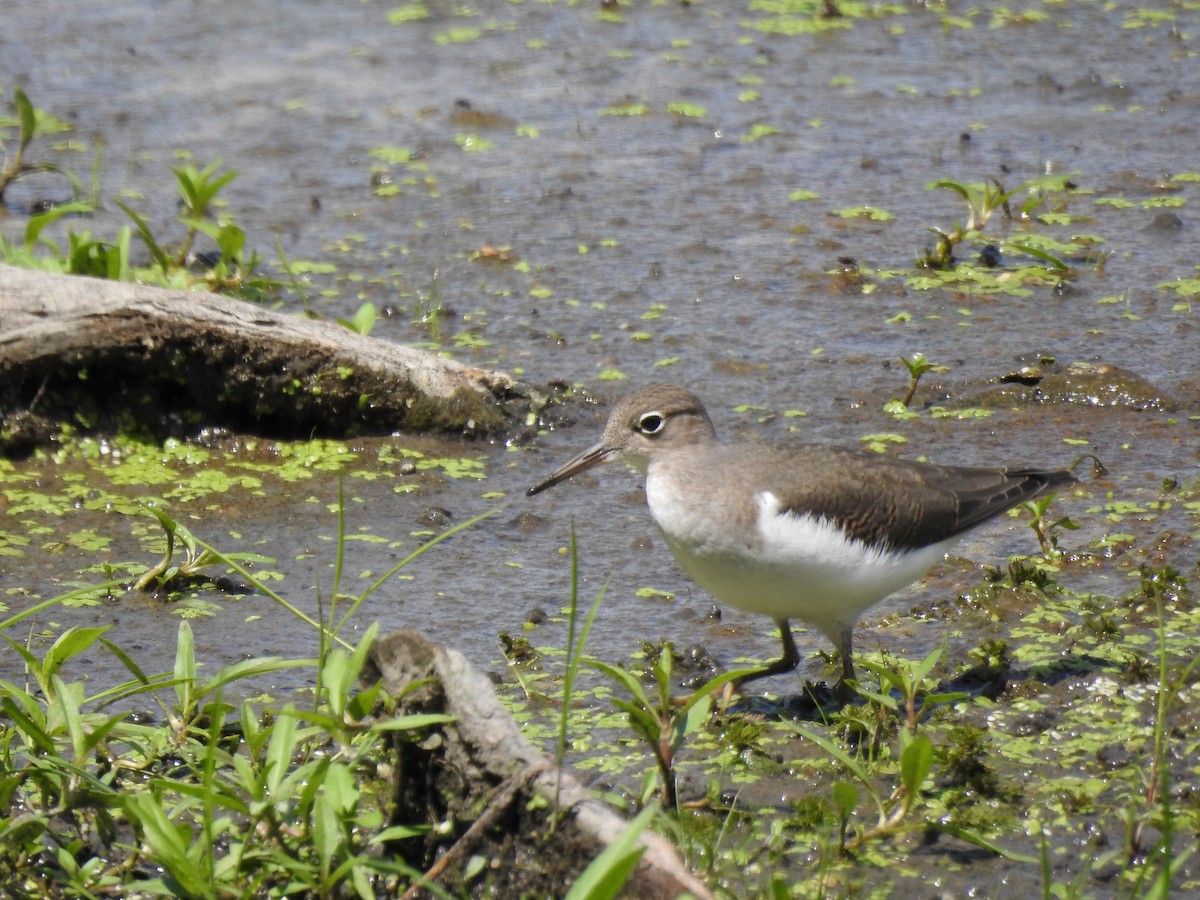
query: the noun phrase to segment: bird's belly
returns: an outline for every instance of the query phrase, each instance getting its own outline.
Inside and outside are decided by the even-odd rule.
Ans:
[[[781,619],[799,619],[833,636],[843,627],[852,626],[866,609],[924,575],[957,541],[953,539],[915,550],[895,551],[849,539],[839,528],[823,519],[777,513],[766,507],[750,529],[710,528],[713,518],[678,516],[656,520],[676,560],[695,581],[718,600],[741,609]]]

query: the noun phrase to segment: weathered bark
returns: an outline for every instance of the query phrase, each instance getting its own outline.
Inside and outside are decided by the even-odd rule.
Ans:
[[[612,809],[595,798],[527,741],[496,697],[489,680],[456,651],[435,644],[416,631],[396,631],[375,641],[364,681],[382,679],[387,691],[402,698],[399,713],[444,713],[455,717],[435,738],[418,743],[396,740],[395,823],[440,825],[430,832],[430,844],[397,849],[410,865],[421,867],[437,857],[436,872],[452,880],[469,856],[488,855],[490,887],[500,896],[559,896],[595,856],[616,839],[628,823]],[[696,898],[711,898],[710,890],[682,864],[672,846],[657,834],[644,831],[639,840],[645,849],[635,875],[620,896],[638,898],[671,898],[687,893]],[[445,834],[446,822],[457,827],[455,834]],[[419,681],[427,683],[405,694],[405,689]],[[557,807],[562,820],[550,827]]]
[[[478,437],[508,431],[529,410],[530,394],[503,373],[471,367],[425,352],[355,334],[337,324],[274,313],[256,305],[199,293],[23,270],[0,265],[0,452],[20,450],[23,443],[37,443],[43,428],[65,422],[78,429],[103,431],[133,425],[157,437],[189,435],[205,428],[226,428],[274,437],[340,436],[408,430]]]

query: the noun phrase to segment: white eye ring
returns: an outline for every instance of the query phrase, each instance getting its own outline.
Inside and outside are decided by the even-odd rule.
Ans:
[[[642,434],[649,435],[655,435],[661,432],[666,422],[666,416],[659,412],[653,411],[642,414],[638,421],[638,429]]]

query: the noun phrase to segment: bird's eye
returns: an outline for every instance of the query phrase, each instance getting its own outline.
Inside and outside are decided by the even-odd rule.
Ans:
[[[642,434],[649,435],[655,435],[661,432],[665,424],[666,419],[663,414],[656,412],[650,412],[642,415],[638,421],[638,429]]]

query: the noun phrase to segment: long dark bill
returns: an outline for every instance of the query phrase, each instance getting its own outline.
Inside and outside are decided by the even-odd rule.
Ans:
[[[574,458],[558,469],[545,479],[530,488],[527,492],[527,496],[533,496],[581,472],[586,471],[607,461],[613,451],[602,444],[598,443]]]

